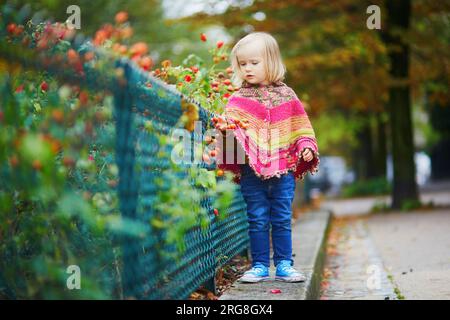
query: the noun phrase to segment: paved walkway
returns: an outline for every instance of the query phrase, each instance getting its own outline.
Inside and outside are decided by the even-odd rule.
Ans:
[[[367,216],[337,218],[333,220],[328,243],[321,299],[450,299],[450,209],[437,209],[433,210],[419,210],[408,212],[395,212],[375,214]]]
[[[397,212],[384,215],[375,215],[368,220],[368,228],[373,240],[381,255],[387,270],[393,277],[394,282],[405,299],[450,299],[450,210],[432,210],[428,211],[416,211],[408,213]]]

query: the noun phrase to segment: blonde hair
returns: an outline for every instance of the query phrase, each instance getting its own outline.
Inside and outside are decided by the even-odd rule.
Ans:
[[[284,80],[286,71],[286,67],[283,62],[278,44],[275,38],[267,32],[252,32],[241,39],[236,43],[231,52],[230,57],[233,73],[231,80],[235,86],[241,87],[244,80],[244,76],[240,68],[238,57],[239,50],[255,41],[261,40],[263,45],[262,55],[264,60],[265,71],[267,79],[270,83]]]

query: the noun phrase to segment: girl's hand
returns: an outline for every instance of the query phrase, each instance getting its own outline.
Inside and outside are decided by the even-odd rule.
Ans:
[[[312,160],[314,156],[311,150],[309,149],[311,148],[306,148],[302,153],[303,159],[308,162]]]

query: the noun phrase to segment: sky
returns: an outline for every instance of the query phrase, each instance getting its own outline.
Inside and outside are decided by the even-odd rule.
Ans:
[[[247,6],[252,4],[254,0],[163,0],[163,7],[165,11],[165,16],[168,18],[177,18],[185,16],[191,15],[198,12],[203,11],[207,13],[223,13],[228,7],[231,4],[243,6]]]
[[[245,7],[252,5],[254,1],[252,0],[161,0],[165,18],[170,19],[185,17],[202,11],[211,14],[220,14],[226,11],[230,5]],[[209,26],[202,31],[207,37],[209,41],[215,42],[220,40],[225,42],[225,44],[229,44],[234,40],[229,34],[226,29],[221,26]],[[258,12],[253,15],[253,19],[261,21],[265,19],[265,14],[261,12]],[[184,44],[176,43],[173,48],[174,53],[180,52],[183,50]],[[253,27],[250,25],[243,27],[248,32],[253,31]]]
[[[230,5],[245,7],[252,5],[254,1],[252,0],[162,0],[162,6],[164,10],[164,16],[169,19],[185,17],[202,11],[211,14],[220,14],[226,11]],[[217,40],[221,40],[227,43],[232,40],[232,39],[222,27],[210,27],[204,31],[208,38],[215,41]],[[265,19],[265,14],[261,12],[258,12],[253,15],[253,19],[261,21]],[[252,31],[251,26],[247,26],[248,32]]]

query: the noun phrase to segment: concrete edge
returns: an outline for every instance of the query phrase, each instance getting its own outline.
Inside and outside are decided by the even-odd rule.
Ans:
[[[320,210],[328,213],[326,221],[326,225],[323,234],[320,246],[315,258],[314,266],[312,274],[309,285],[306,291],[306,300],[316,300],[320,298],[320,292],[321,284],[326,257],[326,251],[328,240],[329,230],[330,232],[333,213],[329,210]]]

